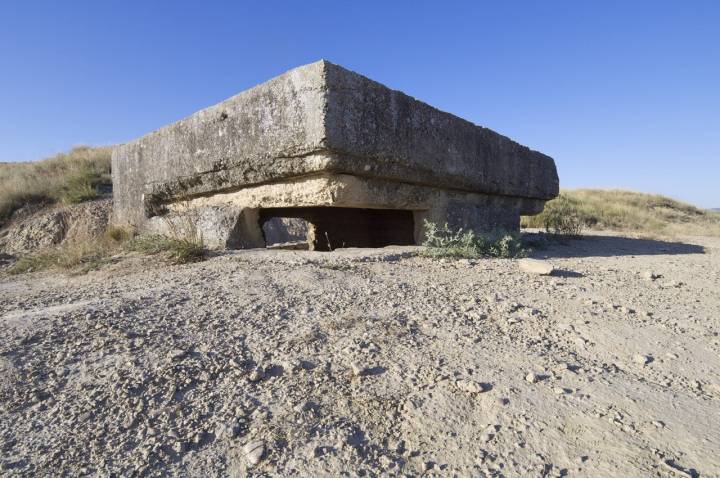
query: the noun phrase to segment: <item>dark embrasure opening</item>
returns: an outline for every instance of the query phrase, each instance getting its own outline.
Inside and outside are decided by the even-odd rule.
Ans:
[[[390,245],[414,245],[414,227],[413,212],[408,210],[376,209],[329,207],[300,207],[296,208],[273,208],[261,209],[259,219],[267,247],[283,244],[306,244],[310,250],[327,251],[345,247],[382,247]]]

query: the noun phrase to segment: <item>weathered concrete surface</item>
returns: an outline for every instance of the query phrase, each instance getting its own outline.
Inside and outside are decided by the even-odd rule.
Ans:
[[[343,207],[361,207],[369,201],[377,208],[413,209],[418,217],[423,215],[469,228],[484,229],[497,226],[517,230],[519,213],[539,213],[545,201],[558,195],[558,177],[552,158],[526,148],[494,132],[437,109],[329,62],[321,61],[298,68],[128,144],[115,148],[112,163],[115,201],[114,223],[147,227],[149,219],[188,199],[194,206],[219,193],[223,210],[250,214],[252,208],[291,207],[305,200],[308,206],[341,205],[336,196],[325,199],[301,190],[320,177],[353,181],[352,191],[364,190],[373,200],[347,200]],[[277,184],[267,201],[227,201],[234,193]],[[229,247],[239,239],[231,237],[232,224],[211,234],[218,247]],[[262,240],[262,232],[255,230],[244,246]],[[359,187],[357,181],[367,181]]]
[[[258,222],[260,208],[303,208],[317,206],[346,208],[395,209],[412,211],[414,219],[414,236],[417,243],[422,241],[424,220],[440,223],[447,223],[453,229],[463,228],[479,231],[490,231],[496,229],[515,230],[518,226],[521,213],[532,211],[539,212],[542,208],[543,201],[505,196],[491,195],[423,186],[384,180],[369,179],[351,175],[317,174],[278,182],[246,187],[236,191],[200,197],[168,205],[169,214],[160,219],[153,219],[151,223],[166,222],[168,217],[187,217],[189,211],[198,216],[204,216],[208,210],[234,210],[239,214],[237,222],[247,226],[243,233],[243,247],[263,247],[264,243],[261,232],[251,232],[252,226]],[[213,243],[205,238],[211,247],[226,247],[225,243]],[[233,235],[228,231],[228,237]],[[254,237],[255,241],[247,238]]]

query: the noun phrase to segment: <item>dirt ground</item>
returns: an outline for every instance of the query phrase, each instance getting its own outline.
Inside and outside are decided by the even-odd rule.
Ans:
[[[330,253],[291,251],[237,251],[220,254],[201,264],[168,266],[131,256],[99,271],[76,277],[45,273],[14,276],[0,275],[0,474],[7,476],[607,476],[720,477],[720,238],[684,238],[678,243],[598,235],[534,252],[558,268],[551,277],[522,273],[516,260],[435,260],[412,256],[417,249],[345,250]]]

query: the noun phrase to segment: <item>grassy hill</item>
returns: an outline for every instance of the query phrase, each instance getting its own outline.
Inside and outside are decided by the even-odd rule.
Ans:
[[[110,160],[111,148],[107,147],[100,148],[76,147],[68,153],[59,155],[40,161],[16,163],[0,163],[0,228],[9,220],[14,212],[27,204],[36,203],[76,203],[95,198],[103,187],[111,184],[110,173]]]
[[[544,228],[548,218],[559,211],[564,216],[573,215],[589,230],[610,230],[651,235],[720,235],[720,213],[699,208],[664,196],[619,190],[578,189],[576,190],[563,190],[558,198],[547,203],[545,210],[541,214],[522,218],[523,227]]]

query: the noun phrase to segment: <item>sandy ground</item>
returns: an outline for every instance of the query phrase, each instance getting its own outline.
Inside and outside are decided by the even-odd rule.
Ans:
[[[720,239],[690,238],[676,243],[596,235],[536,252],[559,268],[552,277],[521,273],[515,260],[440,261],[412,256],[413,248],[332,252],[242,251],[223,254],[202,263],[170,267],[133,257],[79,278],[47,273],[12,277],[0,273],[0,475],[9,476],[537,476],[720,476]]]

